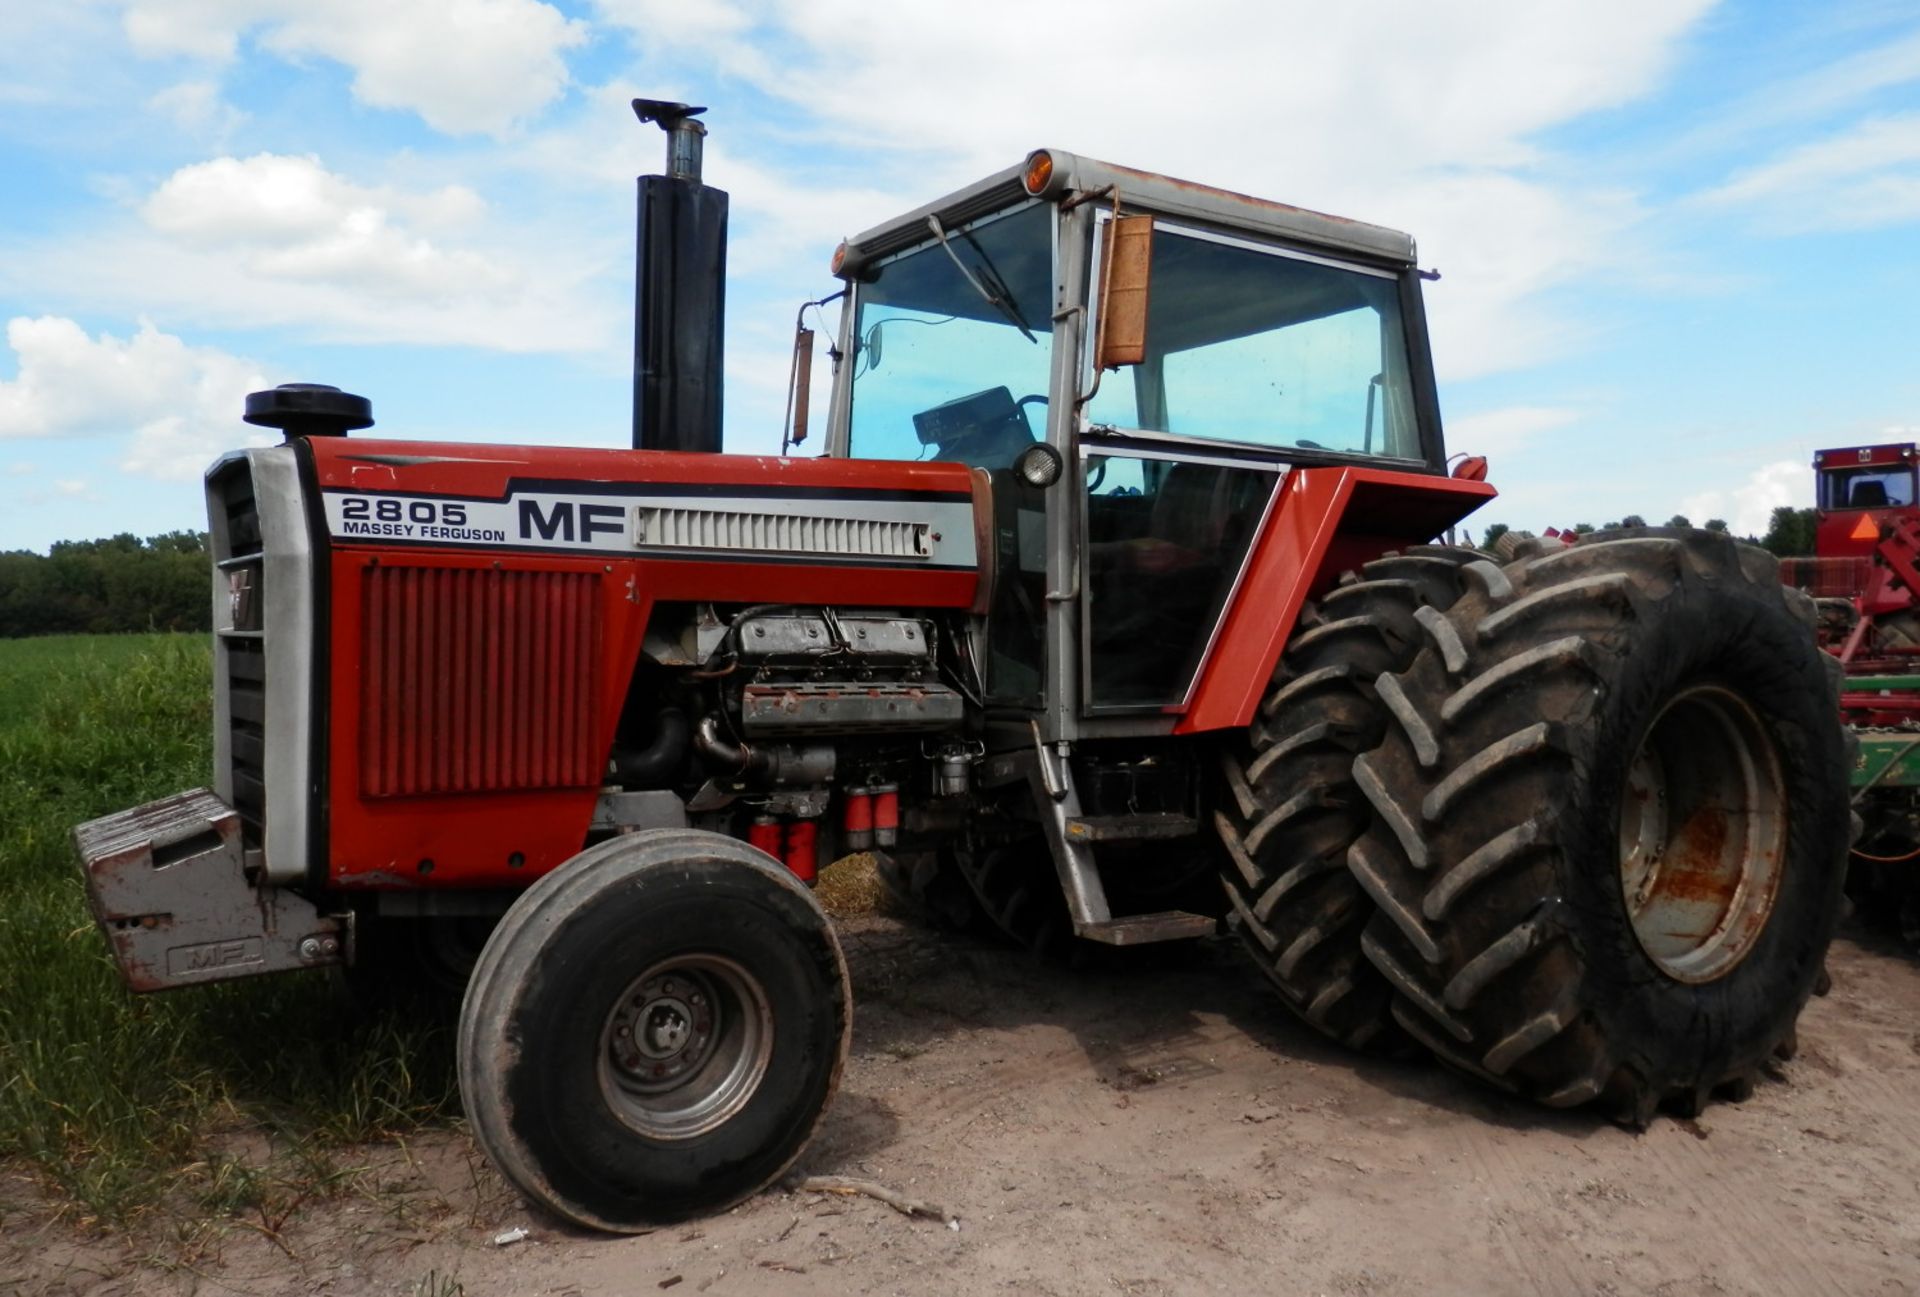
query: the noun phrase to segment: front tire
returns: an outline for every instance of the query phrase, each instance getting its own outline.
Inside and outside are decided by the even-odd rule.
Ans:
[[[483,951],[462,1006],[457,1054],[462,1097],[476,1140],[503,1175],[534,1204],[569,1222],[613,1232],[631,1232],[729,1206],[772,1182],[798,1158],[836,1088],[851,1038],[851,997],[845,961],[830,924],[809,891],[764,853],[721,834],[669,828],[620,837],[585,851],[535,884],[510,909]]]
[[[1790,1053],[1797,1016],[1815,987],[1840,908],[1849,830],[1847,757],[1833,678],[1813,641],[1809,600],[1780,586],[1772,556],[1711,533],[1664,529],[1599,536],[1557,553],[1467,569],[1475,587],[1446,617],[1426,624],[1431,644],[1396,682],[1394,720],[1385,742],[1355,765],[1375,821],[1349,853],[1350,869],[1379,905],[1364,937],[1368,959],[1396,987],[1395,1017],[1445,1061],[1556,1108],[1599,1100],[1631,1124],[1644,1125],[1662,1104],[1690,1113],[1718,1091],[1741,1097],[1770,1055]]]

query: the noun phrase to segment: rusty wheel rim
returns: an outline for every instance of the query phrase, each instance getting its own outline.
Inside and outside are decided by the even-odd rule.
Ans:
[[[653,965],[632,982],[609,1011],[602,1031],[598,1069],[602,1092],[614,1114],[640,1134],[657,1139],[687,1139],[709,1132],[732,1118],[751,1100],[765,1076],[772,1049],[772,1016],[766,993],[756,978],[733,960],[711,955],[684,955]]]
[[[1774,743],[1754,710],[1733,691],[1705,684],[1681,691],[1661,709],[1638,747],[1625,778],[1619,818],[1619,862],[1624,899],[1638,943],[1665,975],[1686,983],[1707,983],[1727,975],[1749,952],[1767,926],[1776,899],[1786,841],[1786,793],[1781,763]]]

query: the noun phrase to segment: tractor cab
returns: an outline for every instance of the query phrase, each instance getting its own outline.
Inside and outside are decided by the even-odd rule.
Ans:
[[[833,269],[846,282],[828,452],[858,459],[962,462],[991,485],[991,580],[974,644],[989,705],[1023,731],[1037,711],[1048,740],[1175,733],[1208,686],[1209,663],[1290,469],[1350,465],[1428,476],[1445,472],[1411,238],[1400,233],[1044,149],[1013,167],[842,244]],[[1391,529],[1425,538],[1480,500],[1461,500],[1444,519],[1408,496],[1415,513]]]
[[[1872,554],[1886,525],[1901,517],[1920,517],[1916,492],[1916,445],[1909,443],[1818,450],[1813,458],[1817,484],[1816,554],[1823,559],[1864,557]]]

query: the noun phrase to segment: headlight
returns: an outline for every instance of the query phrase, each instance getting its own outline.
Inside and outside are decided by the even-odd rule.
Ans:
[[[1050,486],[1060,478],[1063,467],[1063,460],[1059,451],[1048,443],[1036,443],[1022,452],[1016,460],[1014,466],[1021,478],[1034,487],[1043,488]]]

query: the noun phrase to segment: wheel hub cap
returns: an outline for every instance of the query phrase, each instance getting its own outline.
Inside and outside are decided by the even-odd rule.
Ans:
[[[1623,786],[1619,818],[1619,864],[1623,896],[1638,943],[1665,975],[1687,983],[1709,983],[1729,973],[1748,953],[1766,927],[1776,897],[1786,843],[1787,802],[1783,772],[1773,741],[1749,703],[1721,686],[1698,686],[1680,692],[1659,712],[1629,764]]]
[[[656,965],[631,984],[609,1011],[604,1029],[599,1068],[602,1091],[616,1115],[643,1134],[658,1138],[687,1138],[714,1128],[738,1112],[760,1086],[771,1051],[771,1016],[766,995],[757,980],[737,963],[717,956],[689,955]]]

